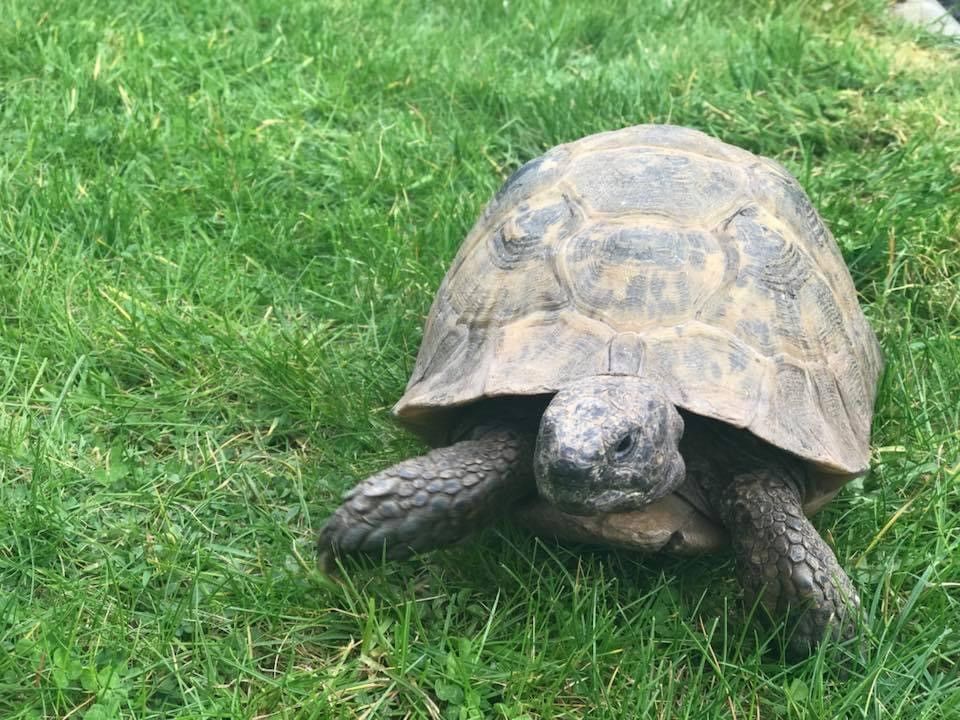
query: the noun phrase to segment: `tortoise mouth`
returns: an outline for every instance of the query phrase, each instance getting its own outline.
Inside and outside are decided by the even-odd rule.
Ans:
[[[555,487],[551,488],[552,492],[542,493],[549,501],[561,510],[572,515],[583,516],[640,510],[673,491],[680,485],[684,477],[683,464],[677,468],[673,468],[674,472],[667,473],[661,481],[652,487],[634,488],[612,488],[605,490],[572,495],[568,492],[557,494]]]
[[[585,516],[639,509],[651,502],[651,498],[645,493],[619,490],[608,490],[600,493],[574,499],[552,499],[553,504],[566,513],[578,516]]]

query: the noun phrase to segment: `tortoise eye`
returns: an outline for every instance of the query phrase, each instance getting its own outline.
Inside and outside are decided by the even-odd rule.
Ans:
[[[623,436],[614,449],[614,452],[616,459],[621,460],[631,453],[635,445],[635,437],[633,433]]]

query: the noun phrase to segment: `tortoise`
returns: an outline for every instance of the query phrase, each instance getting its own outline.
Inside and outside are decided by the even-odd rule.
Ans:
[[[834,239],[799,184],[782,165],[692,129],[666,125],[641,125],[597,134],[555,147],[519,168],[502,186],[469,233],[437,292],[406,392],[392,409],[396,417],[436,449],[383,470],[352,488],[320,532],[320,555],[328,568],[336,555],[364,554],[397,558],[460,541],[479,528],[508,517],[542,535],[645,551],[700,553],[732,546],[746,603],[791,629],[787,651],[806,655],[824,639],[852,637],[860,601],[852,583],[807,517],[868,468],[871,416],[883,362],[879,344],[858,303],[855,287]]]

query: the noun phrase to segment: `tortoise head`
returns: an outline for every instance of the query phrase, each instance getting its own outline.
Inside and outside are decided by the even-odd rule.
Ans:
[[[582,379],[564,388],[554,396],[541,419],[535,458],[535,472],[539,494],[565,511],[575,514],[590,514],[638,509],[676,489],[685,479],[685,465],[677,447],[685,426],[679,412],[654,382],[633,376],[600,375]]]

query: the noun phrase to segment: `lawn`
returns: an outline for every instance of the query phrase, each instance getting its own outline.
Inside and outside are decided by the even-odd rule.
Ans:
[[[756,0],[564,3],[541,0],[394,2],[6,0],[0,41],[0,718],[502,718],[957,718],[960,706],[960,54],[946,43],[888,21],[881,0],[779,3]],[[470,543],[399,564],[353,563],[336,583],[317,572],[314,538],[323,520],[355,481],[422,448],[388,417],[412,367],[426,311],[445,268],[485,202],[512,170],[552,145],[604,129],[651,121],[691,125],[781,161],[796,174],[834,231],[888,360],[875,418],[872,472],[849,486],[815,521],[857,584],[864,602],[863,647],[829,646],[805,662],[786,662],[776,651],[777,632],[745,624],[730,556],[679,559],[559,546],[508,528],[487,531]]]

